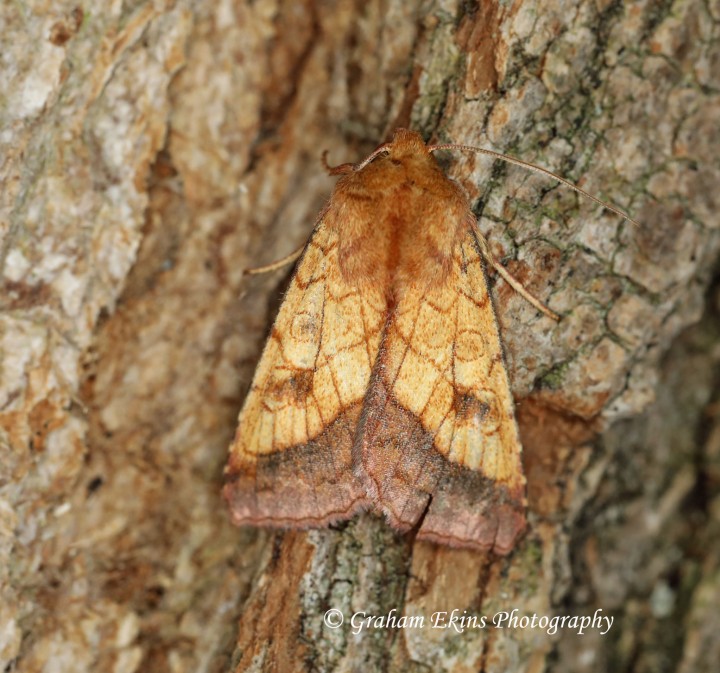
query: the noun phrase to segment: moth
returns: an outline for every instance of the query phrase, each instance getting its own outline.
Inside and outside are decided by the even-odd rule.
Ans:
[[[508,554],[525,527],[525,480],[521,460],[521,446],[498,328],[483,267],[486,261],[541,311],[558,318],[528,293],[493,257],[461,188],[445,175],[431,152],[452,147],[476,150],[548,174],[582,193],[580,189],[543,169],[486,150],[448,145],[428,146],[417,132],[399,128],[390,142],[382,145],[360,164],[338,166],[330,172],[341,176],[304,249],[265,347],[242,410],[226,470],[225,494],[234,524],[297,528],[324,527],[368,509],[383,515],[397,532],[414,531],[418,540]]]

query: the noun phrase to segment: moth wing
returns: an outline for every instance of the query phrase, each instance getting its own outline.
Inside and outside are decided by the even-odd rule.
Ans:
[[[508,553],[525,525],[525,482],[521,461],[521,448],[499,334],[474,231],[469,225],[467,233],[456,246],[447,282],[436,287],[405,287],[386,328],[371,385],[355,457],[368,477],[366,486],[393,526],[403,531],[418,527],[417,538],[455,546],[490,549],[498,553]]]
[[[264,350],[242,410],[226,471],[228,478],[224,491],[235,524],[305,527],[322,526],[347,517],[366,505],[366,492],[353,474],[351,464],[351,449],[364,398],[379,345],[386,307],[383,293],[370,289],[361,293],[344,281],[338,263],[337,227],[326,216],[319,223],[302,256]]]

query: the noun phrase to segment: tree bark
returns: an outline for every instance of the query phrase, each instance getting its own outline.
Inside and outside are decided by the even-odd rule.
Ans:
[[[4,33],[0,219],[2,276],[0,399],[0,669],[11,671],[639,671],[715,671],[720,623],[720,396],[718,284],[712,282],[718,254],[720,160],[720,5],[715,1],[610,2],[304,1],[75,3],[60,0],[49,8],[34,1],[2,4]],[[222,471],[242,400],[282,293],[283,273],[248,280],[242,269],[279,258],[304,242],[333,185],[318,157],[327,148],[331,164],[361,160],[399,125],[416,129],[427,139],[488,147],[549,168],[633,214],[639,229],[536,174],[456,152],[447,170],[466,189],[495,253],[528,288],[564,317],[554,326],[495,277],[490,279],[520,425],[528,485],[528,533],[508,558],[411,542],[370,514],[325,531],[279,533],[231,527],[220,494]],[[452,612],[489,621],[487,628],[352,628],[352,614],[425,617]],[[521,616],[613,616],[610,631],[511,627],[492,628],[492,616],[513,609]],[[340,610],[346,622],[334,629],[322,620],[329,609]]]

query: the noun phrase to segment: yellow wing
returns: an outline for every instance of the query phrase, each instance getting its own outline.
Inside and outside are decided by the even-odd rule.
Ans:
[[[524,527],[524,479],[521,462],[521,449],[496,321],[474,232],[471,227],[456,248],[447,282],[433,287],[413,286],[403,288],[386,330],[371,383],[359,447],[363,467],[368,476],[366,487],[394,526],[404,531],[419,524],[418,538],[454,545],[481,548],[506,553]]]
[[[350,516],[366,503],[366,493],[352,472],[351,450],[362,405],[379,346],[386,308],[385,296],[378,288],[364,288],[362,293],[345,282],[339,269],[337,230],[321,220],[307,246],[278,315],[239,418],[239,424],[226,471],[230,478],[225,491],[235,523],[287,526],[319,526]]]

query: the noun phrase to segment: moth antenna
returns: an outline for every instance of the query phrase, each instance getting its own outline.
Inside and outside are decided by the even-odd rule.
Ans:
[[[384,143],[374,150],[371,154],[358,164],[346,163],[335,166],[330,166],[327,160],[328,152],[327,150],[323,151],[321,158],[324,168],[328,171],[329,175],[339,175],[361,170],[380,154],[387,153],[390,143]]]
[[[352,172],[356,169],[352,163],[346,163],[335,166],[330,165],[327,160],[328,154],[328,150],[323,150],[321,157],[321,163],[330,176],[344,174]]]
[[[298,249],[282,258],[264,266],[250,268],[243,270],[243,275],[257,275],[274,271],[296,261],[301,255],[305,247],[305,242]]]
[[[361,170],[379,155],[388,152],[391,143],[384,143],[377,148],[367,157],[361,162],[355,165],[354,168],[357,171]]]
[[[640,229],[640,224],[625,212],[598,198],[589,193],[568,180],[544,168],[501,153],[486,149],[472,146],[455,144],[442,144],[427,147],[429,151],[452,150],[470,151],[488,156],[508,163],[513,164],[554,179],[581,195],[589,199],[625,219]]]

